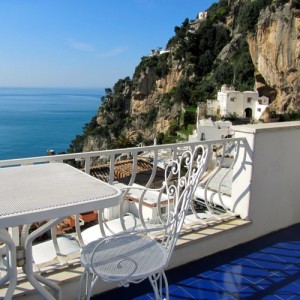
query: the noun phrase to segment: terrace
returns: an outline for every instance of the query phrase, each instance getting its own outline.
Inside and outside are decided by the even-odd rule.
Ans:
[[[232,253],[242,252],[240,258],[246,258],[254,244],[247,243],[300,222],[300,203],[298,199],[300,194],[298,153],[300,149],[300,122],[281,123],[235,126],[235,138],[223,140],[165,145],[52,156],[12,160],[0,161],[0,167],[16,167],[24,165],[48,163],[71,163],[83,169],[88,174],[93,173],[95,166],[107,165],[109,171],[101,179],[105,179],[109,184],[131,186],[139,182],[148,187],[157,185],[156,176],[159,172],[158,166],[162,157],[169,158],[167,154],[175,158],[181,155],[185,149],[193,148],[200,143],[210,150],[211,158],[206,175],[202,179],[195,195],[194,207],[186,218],[183,230],[170,262],[169,270],[171,289],[173,284],[180,285],[184,279],[178,277],[178,267],[190,269],[188,263],[198,261],[193,266],[199,269],[197,274],[210,271],[215,273],[217,266],[212,259],[220,262],[220,267],[232,262],[226,259]],[[147,195],[132,195],[123,198],[122,205],[98,211],[98,225],[87,226],[79,215],[74,216],[75,232],[59,233],[54,227],[51,241],[43,241],[34,245],[34,257],[36,271],[53,280],[61,285],[63,299],[76,299],[78,283],[82,270],[79,260],[79,252],[87,240],[111,234],[111,230],[118,231],[127,229],[138,222],[145,224],[163,212]],[[18,273],[18,284],[14,295],[15,299],[40,299],[40,297],[26,280],[20,267]],[[131,159],[131,171],[122,172],[116,158],[125,154]],[[106,291],[117,288],[114,284],[100,283],[93,292],[104,297]],[[38,255],[43,246],[54,248],[50,261],[45,261],[45,257]],[[137,167],[142,158],[153,166],[151,171],[147,170],[147,175]],[[0,250],[3,259],[0,264],[0,278],[5,276],[5,249],[3,246]],[[9,231],[17,244],[19,237],[19,228],[10,228]],[[130,286],[127,290],[121,289],[125,296],[135,290],[139,286]],[[262,292],[269,286],[256,284],[251,285],[252,289],[258,288]],[[243,260],[234,259],[236,268],[243,268]],[[142,203],[142,219],[138,217],[139,199]],[[7,285],[1,285],[0,298],[5,295]],[[128,212],[136,217],[133,225],[127,217]],[[231,294],[228,290],[228,299],[235,299],[243,296]],[[117,174],[127,174],[120,184]],[[291,280],[296,280],[294,276],[286,278],[286,285]],[[58,248],[50,244],[57,241]],[[201,290],[204,286],[194,284]],[[231,248],[242,244],[242,248]],[[128,299],[142,295],[138,293]],[[63,237],[68,241],[63,245]],[[88,234],[94,228],[93,234]],[[207,285],[213,283],[211,279]],[[291,298],[297,294],[290,294]],[[143,299],[152,297],[147,295]],[[285,271],[279,268],[278,272]],[[141,175],[142,181],[138,182]]]

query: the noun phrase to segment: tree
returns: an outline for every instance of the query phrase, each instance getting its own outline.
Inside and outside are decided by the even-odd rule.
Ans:
[[[127,148],[132,147],[136,145],[136,139],[137,135],[136,132],[132,132],[128,131],[130,132],[120,134],[117,139],[113,140],[110,146],[115,149]]]
[[[235,65],[234,70],[234,80],[233,85],[239,90],[243,91],[248,90],[252,90],[254,85],[254,67],[249,51],[247,52],[242,52],[238,60]]]
[[[228,62],[223,62],[222,64],[217,67],[214,73],[215,82],[223,84],[232,85],[233,81],[234,71],[233,65]]]
[[[256,1],[251,1],[246,3],[240,8],[238,16],[239,31],[243,33],[251,32],[255,32],[257,23],[260,13],[261,10],[272,3],[272,0],[254,0]]]
[[[106,95],[111,95],[112,93],[112,89],[110,88],[105,88],[105,91]]]
[[[84,143],[84,137],[81,135],[77,135],[74,140],[73,139],[70,145],[69,146],[69,150],[68,148],[67,153],[76,153],[81,152],[83,151]]]

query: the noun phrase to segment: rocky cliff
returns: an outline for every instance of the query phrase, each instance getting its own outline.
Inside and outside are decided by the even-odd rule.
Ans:
[[[265,6],[259,13],[257,22],[252,30],[245,33],[254,70],[252,75],[255,81],[253,88],[256,88],[260,94],[268,97],[271,103],[270,107],[279,113],[283,113],[289,111],[298,111],[300,108],[300,78],[299,74],[300,66],[300,6],[299,1],[269,1],[270,4]],[[132,98],[133,113],[137,115],[141,112],[146,110],[153,105],[160,103],[161,96],[168,93],[177,86],[181,79],[187,78],[187,74],[190,70],[189,79],[193,78],[195,74],[193,70],[193,66],[185,64],[183,60],[174,60],[173,56],[170,63],[172,66],[168,74],[163,77],[156,80],[154,74],[149,71],[148,73],[140,73],[140,77],[134,95],[144,95],[140,98]],[[239,30],[238,18],[240,9],[251,1],[243,0],[238,1],[230,0],[220,2],[227,3],[228,10],[224,18],[224,25],[231,31],[231,39],[222,49],[216,59],[223,62],[235,60],[243,35]],[[193,24],[192,28],[199,28],[200,21],[197,25]],[[216,86],[225,82],[216,82]],[[234,81],[229,83],[234,85]]]
[[[258,89],[260,96],[269,96],[271,109],[281,113],[300,110],[300,84],[299,80],[300,42],[300,0],[221,0],[208,9],[206,18],[199,20],[184,20],[181,26],[176,26],[174,30],[175,34],[168,42],[164,51],[156,50],[150,55],[142,57],[131,78],[120,79],[112,89],[107,89],[98,113],[84,129],[84,134],[75,138],[71,145],[70,152],[82,151],[131,146],[143,141],[152,143],[155,136],[161,144],[175,141],[174,132],[181,128],[187,128],[189,124],[194,124],[193,114],[198,103],[215,98],[218,91],[223,84],[231,85],[240,91]]]
[[[300,78],[299,74],[300,66],[300,10],[294,2],[290,1],[275,9],[271,5],[261,11],[257,25],[257,29],[255,33],[246,35],[253,63],[256,70],[255,76],[256,82],[256,87],[260,94],[267,94],[272,102],[271,107],[280,112],[285,112],[288,110],[299,110],[300,106]]]
[[[171,65],[167,74],[162,77],[158,78],[155,72],[155,67],[148,67],[140,73],[136,74],[136,85],[133,91],[131,101],[131,111],[132,117],[136,119],[135,128],[136,129],[140,128],[144,122],[140,119],[141,113],[148,112],[153,108],[157,108],[155,121],[151,127],[145,128],[146,132],[144,132],[150,136],[157,132],[166,132],[170,126],[170,122],[179,115],[181,108],[181,103],[174,103],[169,107],[165,107],[162,100],[163,96],[167,94],[176,86],[178,82],[183,76],[183,70],[178,62],[174,62],[172,58],[167,56],[170,54],[162,54]],[[144,60],[151,60],[151,57],[148,57]]]

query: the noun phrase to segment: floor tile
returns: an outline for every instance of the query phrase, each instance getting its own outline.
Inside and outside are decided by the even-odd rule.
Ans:
[[[279,259],[275,256],[271,254],[259,253],[261,254],[254,259],[251,259],[251,262],[266,270],[268,270],[268,272],[274,272],[279,271],[287,267],[289,264],[281,259]]]
[[[283,247],[277,244],[272,247],[269,247],[263,250],[263,253],[271,255],[269,254],[271,254],[282,260],[286,262],[293,263],[299,263],[300,261],[300,253],[299,251],[300,247],[296,250],[297,249],[292,249],[284,247]]]
[[[228,291],[223,289],[214,283],[213,281],[206,278],[204,278],[195,282],[191,285],[186,285],[179,283],[178,287],[182,288],[188,294],[193,296],[193,299],[235,299]]]
[[[238,298],[236,299],[259,299],[256,297],[257,293],[261,291],[261,288],[256,285],[251,285],[247,287],[238,291],[239,292],[232,294],[234,295]]]
[[[253,260],[246,259],[239,264],[232,263],[230,269],[232,273],[238,275],[242,276],[252,283],[255,283],[266,277],[270,275],[270,271],[256,264]]]
[[[261,300],[300,300],[300,223],[283,230],[279,231],[245,244],[237,246],[232,248],[169,271],[167,273],[167,277],[169,282],[170,300],[186,300],[190,299],[213,300]],[[117,289],[113,291],[104,293],[92,299],[151,300],[155,298],[149,282],[146,281],[140,284],[132,285],[126,289]]]
[[[300,293],[299,286],[297,286],[293,283],[289,283],[278,290],[274,293],[276,295],[280,297],[280,298],[285,300],[294,299],[297,297],[299,297],[300,299]]]

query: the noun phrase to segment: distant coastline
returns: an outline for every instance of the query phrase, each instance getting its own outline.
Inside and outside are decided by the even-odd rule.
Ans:
[[[70,143],[77,135],[82,133],[83,126],[96,114],[101,102],[101,98],[104,94],[104,89],[82,88],[41,88],[19,87],[0,87],[0,160],[47,155],[47,149],[53,149],[56,153],[65,152],[68,148]]]

